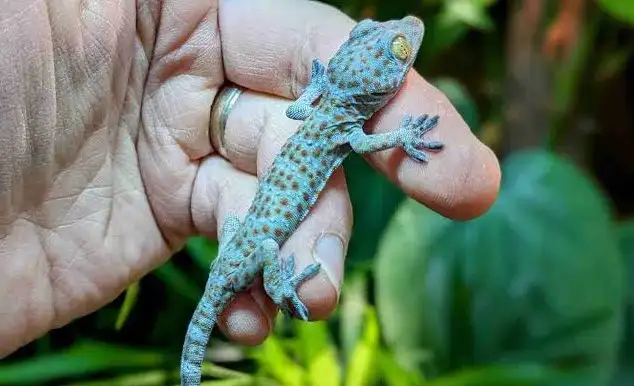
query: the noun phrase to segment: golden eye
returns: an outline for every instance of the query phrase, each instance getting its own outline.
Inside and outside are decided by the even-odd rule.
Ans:
[[[391,45],[391,50],[392,54],[398,58],[399,60],[404,61],[408,59],[411,53],[411,47],[404,36],[400,35],[394,38]]]

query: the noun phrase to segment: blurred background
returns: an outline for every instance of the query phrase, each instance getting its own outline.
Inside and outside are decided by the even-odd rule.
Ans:
[[[215,329],[204,371],[210,385],[312,385],[329,386],[388,385],[470,386],[481,385],[634,385],[634,97],[634,2],[630,0],[508,0],[329,0],[333,5],[355,18],[391,19],[414,13],[426,22],[426,35],[415,67],[447,95],[480,138],[496,151],[503,165],[501,196],[485,216],[468,222],[450,221],[411,201],[354,155],[345,165],[355,212],[355,224],[347,262],[347,273],[340,308],[327,322],[302,323],[280,317],[273,336],[254,349],[228,343]],[[134,285],[112,304],[30,344],[0,363],[0,385],[178,385],[178,366],[185,329],[205,284],[207,269],[218,248],[214,242],[194,237],[173,259]]]

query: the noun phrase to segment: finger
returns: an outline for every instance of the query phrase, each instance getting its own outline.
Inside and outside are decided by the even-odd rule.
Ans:
[[[318,58],[325,62],[348,36],[354,22],[342,13],[321,3],[298,0],[258,0],[234,0],[220,3],[220,24],[224,60],[227,78],[244,87],[289,98],[296,98],[309,80],[312,58]],[[369,133],[393,130],[398,126],[404,114],[440,114],[440,124],[429,133],[429,140],[437,140],[447,144],[442,151],[434,155],[429,163],[421,164],[408,158],[400,148],[367,155],[369,162],[412,197],[446,216],[461,219],[475,217],[490,207],[498,193],[500,177],[499,164],[494,154],[473,135],[467,125],[444,95],[412,70],[401,92],[365,127]],[[231,114],[245,116],[252,112],[236,107]],[[242,134],[248,137],[249,127],[240,127]],[[255,149],[243,148],[241,152],[255,154]],[[243,167],[248,160],[233,159]],[[236,148],[239,144],[229,142],[227,146]]]
[[[171,248],[179,248],[194,231],[191,221],[190,208],[191,189],[198,167],[197,160],[209,154],[212,150],[208,134],[209,112],[218,87],[224,81],[217,21],[217,5],[210,1],[186,2],[170,0],[155,5],[150,2],[143,2],[145,6],[139,6],[139,22],[137,32],[144,43],[151,41],[152,51],[145,45],[146,51],[138,51],[133,64],[140,74],[144,65],[149,65],[147,76],[136,76],[129,79],[131,87],[137,84],[142,92],[141,124],[137,142],[139,164],[145,189],[155,218],[164,238]],[[131,138],[121,137],[119,141],[136,140],[135,125],[128,130]],[[125,105],[135,106],[136,101],[132,95]]]
[[[281,258],[294,253],[297,259],[296,272],[300,272],[303,268],[316,261],[322,262],[323,268],[319,274],[300,287],[299,295],[308,308],[312,318],[326,318],[336,306],[343,272],[343,261],[351,229],[352,216],[343,174],[339,171],[329,184],[314,209],[296,231],[281,248]],[[192,199],[192,219],[199,232],[210,237],[216,236],[228,213],[235,213],[241,218],[247,212],[257,188],[257,178],[247,173],[238,170],[220,157],[210,157],[202,162],[193,190]],[[249,291],[241,294],[236,299],[219,318],[219,326],[228,337],[243,344],[255,344],[261,342],[268,334],[277,309],[266,295],[260,282]]]

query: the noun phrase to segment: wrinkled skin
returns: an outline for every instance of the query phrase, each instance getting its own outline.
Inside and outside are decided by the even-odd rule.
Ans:
[[[244,213],[256,188],[257,178],[270,163],[284,141],[300,124],[283,116],[290,99],[298,97],[307,81],[313,56],[325,61],[345,38],[355,22],[326,5],[299,0],[237,0],[222,2],[203,0],[140,1],[122,0],[76,1],[0,0],[0,24],[3,36],[0,57],[0,358],[51,330],[95,310],[116,298],[127,286],[167,260],[189,235],[202,234],[215,238],[226,212]],[[475,138],[445,97],[412,71],[403,90],[368,127],[369,132],[386,131],[396,127],[404,111],[414,114],[441,114],[436,137],[448,146],[427,165],[420,165],[397,150],[367,156],[368,161],[411,196],[448,217],[463,219],[479,216],[492,204],[498,192],[500,173],[495,155]],[[286,255],[292,250],[298,257],[297,271],[316,259],[324,263],[324,270],[299,291],[313,318],[327,318],[337,304],[344,257],[352,222],[350,203],[342,170],[337,171],[315,209],[281,251]],[[242,344],[257,344],[267,337],[276,309],[259,284],[239,296],[220,318],[219,326],[227,336]],[[235,105],[227,124],[228,160],[214,153],[208,136],[209,110],[220,85],[229,79],[248,88]]]

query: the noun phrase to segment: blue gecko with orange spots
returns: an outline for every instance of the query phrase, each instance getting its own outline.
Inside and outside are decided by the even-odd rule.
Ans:
[[[320,268],[318,263],[311,264],[296,275],[294,255],[279,260],[279,249],[309,213],[329,178],[351,152],[365,153],[400,147],[410,156],[419,161],[427,161],[429,157],[425,150],[440,150],[443,143],[424,140],[423,135],[437,125],[438,116],[405,117],[399,128],[387,133],[370,135],[363,132],[363,124],[395,95],[401,86],[416,57],[424,32],[423,23],[417,18],[408,16],[402,19],[380,22],[366,19],[357,24],[350,33],[349,38],[329,61],[327,69],[317,60],[312,61],[312,78],[305,91],[286,111],[287,118],[303,121],[297,132],[289,138],[260,182],[258,190],[246,216],[242,221],[235,215],[228,215],[221,229],[218,257],[213,261],[204,293],[190,322],[183,347],[181,369],[181,385],[200,385],[201,368],[210,334],[218,316],[238,292],[245,290],[262,274],[265,291],[282,310],[308,320],[308,310],[297,295],[297,289],[303,282],[317,274]]]

